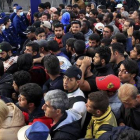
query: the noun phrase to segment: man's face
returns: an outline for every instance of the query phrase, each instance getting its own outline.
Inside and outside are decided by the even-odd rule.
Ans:
[[[99,15],[100,14],[102,13],[102,9],[98,8],[97,10]]]
[[[21,108],[28,109],[28,105],[26,97],[22,95],[19,95],[18,100],[19,105]]]
[[[62,28],[63,27],[57,27],[59,28],[55,28],[54,31],[56,38],[62,38],[64,31]]]
[[[111,55],[110,62],[115,63],[116,61],[115,54],[113,52],[112,47],[110,47],[111,53]]]
[[[31,39],[35,37],[35,33],[29,32],[31,33],[29,33],[26,35],[28,39]]]
[[[90,19],[91,18],[96,18],[96,17],[91,11],[89,14]]]
[[[134,78],[134,75],[133,75],[129,73],[128,73],[123,64],[121,64],[119,70],[118,76],[122,84],[123,83],[130,83],[130,80],[131,82]]]
[[[55,14],[53,14],[52,18],[53,22],[54,20],[58,20],[59,19],[59,15]]]
[[[71,92],[72,92],[78,88],[78,81],[74,78],[70,78],[65,75],[63,79],[63,86],[66,91]]]
[[[72,33],[75,34],[81,31],[81,28],[79,24],[72,24],[71,29],[72,29]]]
[[[79,14],[81,20],[82,20],[86,17],[85,16],[84,14]]]
[[[66,10],[69,11],[67,12],[72,11],[72,8],[70,7],[66,7]]]
[[[88,99],[86,104],[87,112],[91,113],[93,116],[98,117],[98,116],[95,109],[94,108],[94,103],[92,102]]]
[[[44,10],[44,9],[40,7],[38,7],[38,10],[41,14]]]
[[[17,10],[17,15],[20,15],[20,12],[23,12],[23,10]]]
[[[0,54],[0,58],[5,59],[7,57],[8,53],[4,51],[3,50]]]
[[[125,32],[127,32],[128,27],[129,29],[130,22],[125,21],[122,27],[122,31]]]
[[[55,118],[57,116],[56,109],[52,106],[51,105],[49,101],[45,102],[45,103],[42,107],[43,111],[44,109],[45,115],[45,116],[51,118]]]
[[[136,12],[135,10],[131,16],[132,19],[136,19],[138,16],[137,10]]]
[[[36,38],[38,41],[41,40],[45,40],[46,38],[45,32],[41,33],[36,36]]]
[[[26,48],[24,52],[25,53],[27,53],[33,55],[33,52],[32,47],[28,46],[26,46]]]
[[[103,38],[110,38],[112,35],[112,33],[110,29],[106,27],[103,29]]]
[[[94,65],[97,66],[102,66],[101,60],[99,55],[100,54],[96,53],[93,59],[94,61]]]
[[[96,40],[89,40],[89,47],[94,47],[98,46],[98,42],[97,44]]]
[[[106,13],[103,18],[104,22],[107,23],[109,19],[108,18],[108,13]]]
[[[87,6],[86,8],[86,12],[89,13],[91,9],[92,8]]]
[[[48,21],[48,19],[46,15],[42,15],[42,21]]]
[[[133,50],[130,51],[130,58],[134,60],[135,60],[139,59],[137,57],[138,54],[137,53],[136,47],[134,47]]]

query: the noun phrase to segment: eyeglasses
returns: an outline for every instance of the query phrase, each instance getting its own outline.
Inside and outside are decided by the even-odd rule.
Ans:
[[[128,73],[125,69],[120,70],[122,69],[118,69],[119,73],[125,74],[129,74]]]

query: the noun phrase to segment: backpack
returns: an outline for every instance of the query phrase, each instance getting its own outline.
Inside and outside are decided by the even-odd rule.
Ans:
[[[117,140],[119,136],[119,134],[123,132],[125,130],[132,130],[133,128],[126,126],[122,126],[114,127],[108,124],[104,124],[100,126],[98,130],[98,131],[102,131],[103,130],[108,131],[106,132],[99,137],[98,140]]]

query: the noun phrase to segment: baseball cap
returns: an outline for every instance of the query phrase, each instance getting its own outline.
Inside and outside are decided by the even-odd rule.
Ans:
[[[82,76],[82,71],[78,68],[75,66],[71,66],[71,67],[67,69],[64,73],[64,75],[65,75],[70,78],[73,78],[74,77],[78,80],[80,80]]]
[[[0,15],[0,18],[2,18],[6,16],[6,15],[3,11]]]
[[[16,10],[22,10],[22,7],[18,5],[16,8]]]
[[[18,140],[28,140],[26,139],[33,140],[47,140],[48,135],[49,133],[49,129],[46,125],[41,122],[37,122],[39,121],[36,122],[31,125],[28,125],[23,127],[19,130],[17,134]]]
[[[41,25],[48,28],[49,29],[51,29],[51,23],[48,21],[45,21],[41,22]]]
[[[19,5],[16,3],[12,5],[14,6],[12,7],[15,7]]]
[[[27,31],[22,32],[25,34],[28,34],[32,32],[32,33],[35,32],[36,28],[33,26],[28,26],[26,30]]]
[[[100,77],[96,77],[96,83],[97,87],[99,90],[110,91],[117,91],[115,90],[119,89],[121,82],[120,84],[120,79],[116,76],[111,74],[111,75],[104,76]]]
[[[102,32],[104,28],[104,24],[100,23],[97,23],[96,22],[95,27],[97,30]]]
[[[118,8],[118,9],[122,8],[123,5],[121,4],[116,4],[118,5],[114,8]]]
[[[12,50],[12,45],[11,47],[10,43],[6,42],[2,42],[1,44],[0,42],[0,53],[3,51],[7,52],[11,50]]]

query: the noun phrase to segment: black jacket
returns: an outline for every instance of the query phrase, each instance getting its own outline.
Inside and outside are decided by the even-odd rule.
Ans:
[[[13,82],[13,78],[12,74],[5,73],[0,79],[0,95],[4,95],[3,96],[11,98],[12,94],[14,91],[13,87],[12,86]]]
[[[100,67],[95,67],[93,71],[93,73],[95,77],[100,76],[106,76],[110,74],[114,74],[114,72],[110,64],[111,63],[104,65],[106,66]]]
[[[80,115],[69,110],[70,111],[66,111],[62,117],[60,119],[58,123],[53,126],[50,130],[51,139],[54,140],[78,140],[76,139],[80,138],[81,124],[81,117]]]

